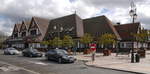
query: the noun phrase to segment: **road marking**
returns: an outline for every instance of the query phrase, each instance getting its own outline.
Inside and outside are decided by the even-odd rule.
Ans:
[[[21,70],[17,67],[8,65],[6,66],[2,66],[1,65],[0,70],[7,71],[14,71]]]
[[[28,62],[41,65],[49,65],[47,64],[42,62],[32,61],[28,61]]]
[[[25,69],[25,68],[13,65],[2,61],[0,61],[0,63],[6,64],[12,66],[16,67],[29,72],[35,74],[41,74],[39,73],[31,70]]]

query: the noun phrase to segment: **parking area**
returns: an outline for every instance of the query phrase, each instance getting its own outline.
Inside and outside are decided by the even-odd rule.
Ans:
[[[74,63],[64,64],[60,64],[56,62],[50,61],[48,61],[44,58],[46,57],[34,58],[24,57],[20,54],[21,55],[3,55],[3,51],[0,50],[0,61],[14,66],[19,68],[19,70],[13,71],[11,71],[11,70],[6,73],[6,72],[4,73],[4,71],[0,73],[0,74],[9,74],[10,71],[11,73],[12,74],[13,74],[14,71],[14,74],[20,74],[21,71],[21,74],[35,74],[33,73],[40,74],[135,74],[133,73],[126,72],[111,70],[97,68],[89,67],[83,64],[85,63],[83,62],[79,60],[78,60]],[[29,73],[26,73],[27,72]]]

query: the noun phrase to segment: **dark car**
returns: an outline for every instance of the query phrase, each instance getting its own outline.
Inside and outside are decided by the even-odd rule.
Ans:
[[[22,52],[22,55],[26,57],[42,57],[44,55],[36,49],[32,48],[26,48],[28,49],[24,49]]]
[[[18,55],[20,52],[16,49],[12,47],[8,48],[7,48],[4,50],[4,54],[7,55]]]
[[[48,51],[45,55],[45,57],[49,60],[58,61],[56,62],[63,63],[71,63],[75,62],[76,59],[70,56],[68,56],[67,52],[65,50],[61,49],[52,49]]]

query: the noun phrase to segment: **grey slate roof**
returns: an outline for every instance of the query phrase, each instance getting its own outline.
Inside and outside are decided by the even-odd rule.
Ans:
[[[91,34],[93,36],[97,37],[102,35],[106,33],[110,33],[115,35],[117,38],[118,39],[120,40],[121,39],[119,35],[113,25],[115,25],[105,16],[97,16],[99,17],[95,17],[86,19],[83,20],[84,24],[84,32],[87,33]]]
[[[61,31],[61,35],[69,35],[73,37],[79,37],[83,36],[84,33],[83,28],[83,24],[82,20],[78,15],[74,14],[70,15],[58,18],[51,20],[48,28],[46,37],[50,37],[48,36],[54,32],[55,33],[59,31],[60,31],[60,27],[63,27],[63,30]],[[58,27],[57,28],[55,31],[54,26]],[[65,32],[70,31],[70,33],[68,34]],[[56,34],[55,36],[57,36]]]
[[[138,21],[137,23],[133,23],[135,24],[131,23],[125,24],[115,25],[115,27],[117,31],[121,37],[123,41],[126,41],[135,40],[135,39],[132,34],[134,34],[138,32],[140,28],[140,24]]]

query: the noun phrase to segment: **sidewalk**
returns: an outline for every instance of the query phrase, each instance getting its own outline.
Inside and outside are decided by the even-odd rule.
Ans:
[[[140,59],[140,63],[129,63],[131,62],[131,58],[129,57],[127,56],[129,55],[118,55],[117,58],[115,53],[110,54],[112,55],[110,56],[103,56],[102,52],[101,54],[99,53],[96,54],[96,57],[94,62],[91,61],[91,54],[87,55],[85,55],[79,54],[75,56],[78,60],[88,61],[86,63],[86,65],[98,67],[112,69],[127,71],[142,73],[150,74],[150,51],[147,51],[146,54],[146,58],[144,58]]]

